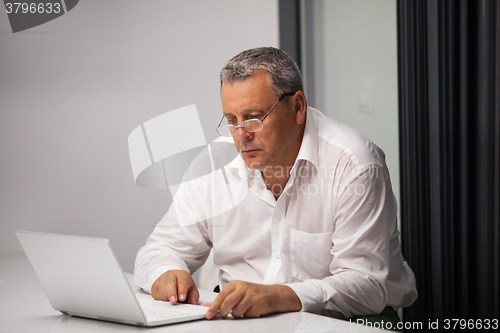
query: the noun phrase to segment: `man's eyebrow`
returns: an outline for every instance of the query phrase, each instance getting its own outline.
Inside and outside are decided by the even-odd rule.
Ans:
[[[244,117],[245,116],[252,114],[264,114],[268,111],[265,110],[253,108],[254,109],[249,109],[241,111],[241,113]],[[223,112],[223,116],[226,117],[230,116],[234,116],[234,114],[224,111]]]

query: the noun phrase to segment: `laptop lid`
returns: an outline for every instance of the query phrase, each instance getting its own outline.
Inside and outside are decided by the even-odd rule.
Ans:
[[[16,235],[22,246],[53,308],[64,313],[97,319],[116,321],[142,326],[146,324],[146,319],[130,286],[113,252],[107,239],[52,234],[23,231],[16,231]]]

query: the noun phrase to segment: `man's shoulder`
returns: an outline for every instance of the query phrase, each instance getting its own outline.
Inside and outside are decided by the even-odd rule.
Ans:
[[[385,157],[383,151],[368,138],[357,130],[335,119],[331,118],[314,108],[310,108],[318,128],[318,147],[319,151],[340,158],[349,158],[356,166],[361,167],[369,165],[383,165]]]

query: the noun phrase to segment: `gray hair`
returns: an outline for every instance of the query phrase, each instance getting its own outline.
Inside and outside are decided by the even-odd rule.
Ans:
[[[223,83],[231,84],[243,81],[250,77],[258,71],[263,71],[267,72],[271,85],[271,89],[276,96],[281,96],[287,93],[294,93],[298,91],[303,91],[303,85],[300,71],[296,63],[283,51],[279,49],[271,47],[262,47],[247,50],[240,53],[227,62],[220,73],[220,77],[221,87]]]

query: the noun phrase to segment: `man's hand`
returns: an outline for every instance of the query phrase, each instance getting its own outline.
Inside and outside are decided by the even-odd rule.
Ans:
[[[232,281],[222,290],[214,301],[206,305],[210,306],[205,318],[212,319],[220,310],[220,314],[224,319],[231,311],[234,318],[238,318],[242,316],[246,318],[258,317],[262,315],[279,312],[288,312],[301,310],[302,306],[300,300],[293,290],[289,287],[284,285],[264,285],[256,284],[240,281]]]
[[[153,284],[151,290],[152,297],[156,300],[170,301],[174,305],[177,301],[192,304],[197,304],[199,299],[199,292],[191,276],[188,272],[181,270],[170,270],[161,275]]]

